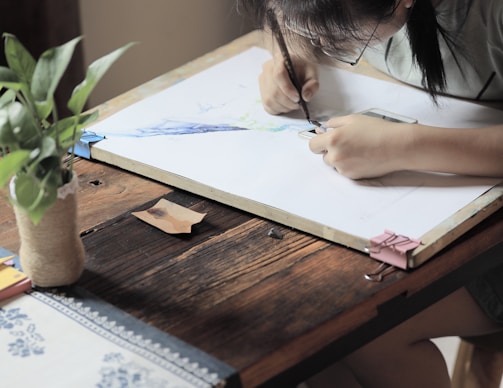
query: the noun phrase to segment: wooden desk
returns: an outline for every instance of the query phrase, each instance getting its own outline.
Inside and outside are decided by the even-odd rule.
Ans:
[[[221,360],[239,371],[243,386],[250,387],[264,384],[276,387],[296,383],[315,373],[454,290],[477,274],[501,261],[503,233],[503,210],[497,212],[424,265],[409,273],[398,271],[386,277],[381,284],[364,281],[363,274],[376,268],[377,263],[365,255],[217,203],[99,163],[79,159],[75,166],[80,178],[80,222],[87,253],[86,271],[78,284],[107,301],[148,323],[172,334]],[[195,226],[191,235],[167,235],[132,216],[130,211],[148,208],[161,196],[197,211],[208,213],[203,222]],[[102,115],[109,113],[193,73],[201,66],[207,66],[247,47],[255,41],[256,36],[251,34],[184,67],[150,82],[104,105]],[[12,212],[3,195],[0,200],[0,245],[14,251],[18,249],[18,241]],[[269,237],[267,233],[273,227],[285,236],[280,240]]]

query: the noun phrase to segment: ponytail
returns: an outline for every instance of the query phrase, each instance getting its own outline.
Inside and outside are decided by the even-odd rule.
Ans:
[[[417,0],[413,7],[407,23],[407,27],[412,54],[414,59],[421,69],[422,75],[422,84],[435,101],[437,95],[445,91],[446,87],[445,71],[439,44],[439,37],[441,36],[447,40],[446,31],[438,24],[436,12],[430,0]]]

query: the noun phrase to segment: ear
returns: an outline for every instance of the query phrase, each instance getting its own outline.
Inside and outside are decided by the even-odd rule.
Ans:
[[[405,8],[408,9],[412,8],[414,5],[416,0],[404,0],[402,1]]]

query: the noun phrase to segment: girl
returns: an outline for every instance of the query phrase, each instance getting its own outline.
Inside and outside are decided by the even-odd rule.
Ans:
[[[435,102],[437,96],[443,94],[483,101],[503,100],[503,1],[496,0],[239,0],[240,9],[249,14],[259,26],[267,30],[267,11],[274,10],[293,53],[292,60],[302,86],[300,96],[288,77],[281,54],[272,48],[273,59],[264,64],[259,83],[264,107],[269,113],[279,114],[298,109],[300,98],[309,101],[318,90],[317,63],[331,63],[342,66],[355,66],[362,59],[401,81],[424,88]],[[311,150],[322,155],[325,162],[335,168],[339,173],[354,179],[375,177],[399,170],[427,170],[448,173],[503,177],[503,124],[480,128],[441,128],[417,124],[395,123],[361,115],[330,118],[325,125],[330,129],[309,140]],[[444,336],[475,336],[503,330],[503,265],[490,274],[479,278],[348,356],[339,365],[347,366],[352,383],[367,387],[450,387],[447,368],[441,354],[429,339]]]

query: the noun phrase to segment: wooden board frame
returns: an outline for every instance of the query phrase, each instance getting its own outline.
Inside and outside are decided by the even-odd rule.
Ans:
[[[175,174],[96,148],[91,148],[91,158],[103,162],[107,163],[152,179],[208,198],[254,214],[342,245],[366,252],[370,244],[369,240],[323,225],[252,200],[240,197],[199,183],[191,179]],[[422,244],[414,250],[407,253],[406,264],[407,268],[415,268],[422,264],[448,245],[503,206],[503,182],[488,191],[419,238]],[[264,46],[260,32],[254,31],[200,58],[134,89],[100,106],[100,120],[142,99],[169,87],[182,79],[187,78],[253,46]],[[357,70],[360,73],[393,82],[397,82],[371,68],[369,65],[364,64]]]

